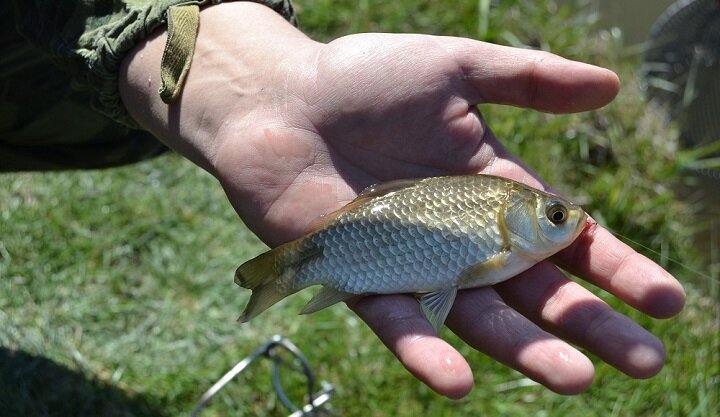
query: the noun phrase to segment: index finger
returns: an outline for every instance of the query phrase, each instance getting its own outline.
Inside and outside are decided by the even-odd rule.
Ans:
[[[554,256],[553,261],[568,271],[617,296],[630,305],[647,314],[659,318],[667,318],[675,315],[682,310],[685,300],[685,293],[682,286],[674,277],[653,261],[640,254],[614,236],[607,230],[596,224],[586,229],[570,246]]]

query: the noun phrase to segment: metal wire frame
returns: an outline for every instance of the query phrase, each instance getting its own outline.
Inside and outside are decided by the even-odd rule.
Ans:
[[[300,417],[314,414],[330,400],[334,394],[334,389],[332,385],[323,381],[319,392],[315,392],[317,382],[308,361],[297,347],[285,337],[279,335],[275,335],[253,353],[240,361],[207,390],[200,399],[192,412],[190,417],[197,417],[209,402],[224,386],[258,359],[264,357],[273,361],[272,382],[273,388],[280,401],[291,413],[289,417]],[[307,403],[301,407],[296,406],[288,397],[282,387],[280,379],[280,367],[290,365],[277,352],[277,348],[283,348],[292,354],[300,363],[300,367],[291,366],[291,368],[304,374],[307,382]],[[330,412],[327,408],[324,412]]]

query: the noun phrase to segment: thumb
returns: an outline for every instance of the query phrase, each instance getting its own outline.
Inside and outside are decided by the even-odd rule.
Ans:
[[[555,113],[566,113],[586,111],[601,107],[609,103],[618,93],[620,84],[617,75],[608,69],[565,59],[547,52],[508,47],[459,38],[447,38],[446,49],[458,64],[467,82],[471,84],[469,90],[471,96],[466,98],[474,104],[485,103],[507,104]]]

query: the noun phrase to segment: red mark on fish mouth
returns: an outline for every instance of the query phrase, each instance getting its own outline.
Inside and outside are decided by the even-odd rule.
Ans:
[[[595,229],[598,225],[597,221],[596,221],[589,216],[588,216],[585,224],[582,231],[581,231],[579,236],[586,236],[593,233]]]
[[[588,230],[597,226],[599,224],[595,220],[588,216],[587,219],[584,229],[584,231]]]

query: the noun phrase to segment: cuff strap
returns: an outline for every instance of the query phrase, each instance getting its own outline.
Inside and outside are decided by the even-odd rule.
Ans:
[[[163,102],[170,104],[175,101],[181,95],[184,82],[192,60],[199,23],[199,7],[196,3],[169,7],[167,14],[167,38],[161,62],[161,85],[158,91]]]

